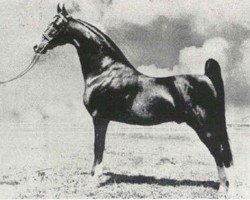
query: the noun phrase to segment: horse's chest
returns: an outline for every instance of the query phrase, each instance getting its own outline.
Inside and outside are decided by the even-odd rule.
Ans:
[[[127,112],[133,98],[137,92],[138,86],[135,84],[137,80],[136,76],[132,75],[127,72],[123,70],[109,70],[104,72],[100,75],[86,80],[86,84],[84,96],[84,103],[87,109],[92,116],[96,116],[112,118],[119,118]]]

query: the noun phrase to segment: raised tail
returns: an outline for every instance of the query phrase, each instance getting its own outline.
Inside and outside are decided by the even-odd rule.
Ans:
[[[226,110],[225,109],[225,99],[224,86],[221,74],[221,69],[218,62],[217,61],[213,59],[208,59],[205,65],[205,75],[209,77],[209,78],[212,82],[215,88],[217,94],[218,104],[218,110],[223,109],[222,111]]]
[[[223,162],[226,167],[230,167],[233,162],[232,154],[230,146],[227,132],[226,128],[225,109],[225,96],[223,80],[221,74],[221,69],[219,64],[216,60],[212,59],[208,59],[205,65],[205,75],[209,77],[209,78],[212,82],[215,88],[217,95],[217,105],[215,105],[217,111],[216,116],[214,116],[217,126],[219,137],[221,141]]]

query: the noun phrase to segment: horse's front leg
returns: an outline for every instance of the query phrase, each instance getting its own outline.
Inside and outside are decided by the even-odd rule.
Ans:
[[[94,160],[93,167],[91,173],[92,176],[97,180],[100,175],[101,177],[102,173],[102,166],[103,154],[105,147],[105,138],[107,129],[109,122],[108,120],[97,118],[93,118],[94,130],[95,134],[94,147]]]

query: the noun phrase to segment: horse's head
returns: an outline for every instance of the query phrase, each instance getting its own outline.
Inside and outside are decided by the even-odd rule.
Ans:
[[[47,50],[52,49],[57,46],[59,45],[63,45],[67,43],[67,38],[66,34],[69,17],[70,17],[67,11],[63,5],[62,9],[58,3],[57,9],[57,13],[53,19],[53,21],[49,24],[47,28],[42,35],[42,39],[40,43],[41,44],[37,44],[33,47],[35,52],[44,54]]]

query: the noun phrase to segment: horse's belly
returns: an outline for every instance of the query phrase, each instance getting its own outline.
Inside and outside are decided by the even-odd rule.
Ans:
[[[99,117],[111,120],[129,124],[146,125],[154,125],[174,120],[174,114],[173,107],[166,102],[161,102],[159,101],[155,104],[154,105],[146,103],[147,102],[136,102],[131,105],[126,106],[121,103],[119,107],[117,106],[113,106],[109,104],[103,104],[99,106],[93,107],[92,108],[92,109],[87,108],[92,117]]]
[[[111,95],[110,98],[93,98],[91,104],[85,104],[92,117],[98,117],[105,118],[110,120],[115,121],[131,124],[146,125],[152,125],[175,120],[175,108],[173,100],[171,95],[164,90],[160,88],[155,88],[155,90],[149,90],[141,92],[134,96],[126,95],[121,97],[115,95]],[[100,99],[100,101],[95,100]]]
[[[138,124],[149,124],[149,125],[153,124],[157,124],[174,120],[175,112],[174,106],[172,102],[164,98],[158,96],[154,96],[146,97],[140,96],[134,101],[129,112],[129,115],[130,113],[132,119]]]
[[[173,121],[173,120],[172,116],[169,116],[161,117],[149,114],[143,114],[142,116],[141,112],[135,112],[131,111],[133,112],[125,112],[118,114],[117,112],[117,115],[115,114],[109,117],[110,120],[124,123],[138,125],[155,125],[160,124],[166,122]]]

